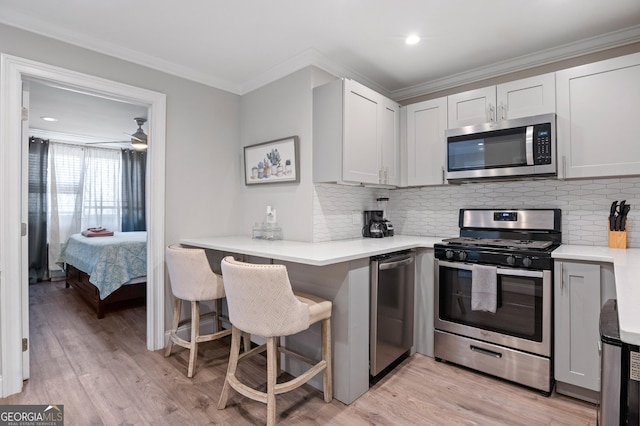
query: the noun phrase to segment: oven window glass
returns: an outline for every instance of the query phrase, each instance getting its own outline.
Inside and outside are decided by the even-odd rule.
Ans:
[[[499,274],[497,283],[498,289],[496,314],[483,311],[472,311],[471,306],[472,271],[440,266],[439,311],[440,319],[538,342],[542,342],[543,279],[539,278],[512,276]]]
[[[486,169],[520,166],[527,165],[526,155],[525,132],[527,127],[523,127],[479,135],[451,137],[447,141],[448,159],[448,170],[453,171]]]

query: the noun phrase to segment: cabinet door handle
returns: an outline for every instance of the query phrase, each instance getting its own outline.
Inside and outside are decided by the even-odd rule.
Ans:
[[[563,291],[564,287],[564,263],[562,262],[560,262],[560,266],[561,286],[561,292]]]
[[[441,167],[441,183],[444,184],[445,184],[445,172],[444,167]]]
[[[500,120],[504,120],[507,119],[507,106],[501,100],[499,108],[500,114]]]
[[[495,120],[495,107],[493,104],[489,103],[487,108],[488,120],[490,122],[494,122]]]
[[[567,169],[566,160],[566,156],[563,155],[562,158],[562,177],[563,179],[567,177]]]

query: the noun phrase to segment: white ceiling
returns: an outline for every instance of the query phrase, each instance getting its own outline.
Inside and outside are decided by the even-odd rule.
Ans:
[[[309,65],[314,65],[339,76],[353,78],[397,101],[531,67],[622,45],[640,41],[640,0],[231,0],[113,0],[105,1],[67,0],[0,0],[0,22],[107,54],[242,95]],[[127,139],[123,132],[134,133],[136,126],[133,117],[146,116],[146,107],[130,105],[37,85],[33,93],[31,127],[112,140]],[[419,34],[423,39],[416,46],[405,45],[404,38],[410,34]],[[41,115],[59,115],[61,120],[55,124],[38,121]],[[69,111],[70,105],[81,103],[82,108]]]
[[[92,143],[104,141],[126,141],[131,139],[124,133],[133,134],[137,129],[137,125],[133,118],[140,117],[147,118],[148,112],[147,106],[131,104],[95,96],[58,86],[53,86],[31,80],[29,84],[29,121],[30,135],[56,141],[79,143]],[[129,143],[123,144],[100,144],[101,147],[122,148],[130,148]],[[53,122],[43,120],[43,117],[52,117],[58,120]],[[148,134],[146,123],[142,129]]]
[[[35,32],[194,80],[238,94],[243,94],[303,67],[312,64],[341,76],[353,78],[397,100],[403,99],[529,67],[640,40],[640,0],[253,0],[118,0],[102,1],[70,0],[0,0],[0,22]],[[406,46],[403,38],[412,33],[420,34],[422,41],[416,46]]]

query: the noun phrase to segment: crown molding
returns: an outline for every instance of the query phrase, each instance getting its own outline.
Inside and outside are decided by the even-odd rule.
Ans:
[[[309,66],[314,66],[338,77],[353,79],[387,96],[389,91],[360,74],[329,59],[314,49],[310,48],[291,58],[283,63],[272,68],[246,83],[242,87],[241,95],[250,92]]]
[[[143,53],[85,36],[81,37],[70,29],[63,29],[46,22],[36,20],[29,16],[10,11],[0,17],[1,23],[80,47],[102,53],[110,56],[239,95],[243,95],[309,66],[314,66],[339,77],[351,78],[396,101],[400,101],[523,70],[634,43],[640,41],[640,25],[567,44],[470,70],[402,89],[391,91],[364,76],[329,59],[313,49],[308,49],[243,84],[239,85],[214,77],[209,74]]]
[[[389,97],[397,101],[416,97],[507,74],[527,69],[606,50],[630,44],[640,41],[640,25],[617,31],[540,51],[529,55],[525,55],[496,63],[485,67],[481,67],[443,78],[434,80],[407,88],[390,92]]]
[[[243,95],[282,78],[308,66],[315,66],[337,76],[354,79],[385,95],[389,96],[389,91],[360,74],[329,60],[314,49],[309,49],[295,56],[283,63],[270,69],[242,85],[238,85],[202,72],[149,55],[89,37],[81,36],[69,29],[63,29],[49,23],[13,11],[9,11],[0,16],[0,23],[79,47],[111,56],[129,62],[206,85],[238,95]]]
[[[4,11],[0,18],[0,23],[25,31],[31,32],[39,35],[117,58],[129,62],[216,88],[236,94],[240,94],[241,88],[237,85],[225,80],[214,77],[212,75],[137,51],[83,35],[79,35],[71,29],[58,27],[49,23],[12,11]]]

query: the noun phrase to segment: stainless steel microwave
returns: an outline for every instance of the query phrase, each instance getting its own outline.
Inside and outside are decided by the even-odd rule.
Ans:
[[[552,177],[557,175],[556,140],[556,117],[554,113],[534,116],[446,130],[446,179],[453,182],[495,178]]]

